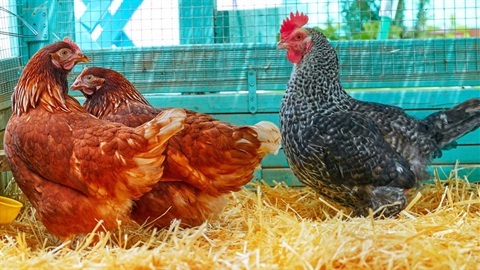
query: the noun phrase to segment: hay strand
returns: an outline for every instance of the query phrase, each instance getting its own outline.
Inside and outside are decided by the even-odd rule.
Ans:
[[[45,231],[44,227],[35,218],[35,212],[25,198],[12,185],[13,195],[26,205],[18,219],[9,225],[1,226],[0,249],[2,256],[0,268],[75,269],[91,268],[114,269],[120,268],[211,269],[322,269],[338,268],[345,269],[423,269],[427,268],[446,269],[477,269],[480,262],[480,184],[457,178],[454,172],[449,179],[444,181],[437,180],[424,186],[418,193],[412,194],[407,207],[398,218],[380,219],[351,217],[348,210],[323,200],[309,188],[294,188],[278,182],[271,186],[261,183],[254,183],[249,187],[231,195],[230,201],[221,217],[193,228],[181,228],[178,221],[174,221],[167,229],[151,229],[148,224],[119,226],[117,231],[106,233],[96,231],[63,243]]]

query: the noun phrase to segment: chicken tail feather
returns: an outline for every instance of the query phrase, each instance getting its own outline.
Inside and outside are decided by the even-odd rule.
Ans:
[[[480,98],[473,98],[457,105],[453,108],[431,114],[424,119],[426,121],[434,126],[434,136],[440,148],[445,148],[447,147],[456,140],[468,133],[477,129],[480,125]]]
[[[279,129],[274,123],[266,121],[262,121],[250,127],[256,131],[258,135],[258,139],[261,143],[261,145],[258,152],[267,154],[268,153],[277,154],[280,148],[281,138],[281,134]]]
[[[145,138],[151,143],[161,144],[167,141],[174,135],[182,129],[185,122],[186,115],[185,110],[181,109],[167,109],[159,113],[156,117],[142,125],[138,127],[143,130]]]
[[[163,164],[165,160],[165,150],[169,139],[184,128],[184,123],[186,116],[184,109],[167,109],[150,121],[136,128],[136,131],[144,135],[144,136],[148,141],[150,146],[148,150],[139,154],[135,157],[135,161],[139,166],[132,170],[128,171],[128,179],[130,180],[128,184],[129,188],[133,195],[134,200],[150,190],[153,185],[158,182],[163,174]]]

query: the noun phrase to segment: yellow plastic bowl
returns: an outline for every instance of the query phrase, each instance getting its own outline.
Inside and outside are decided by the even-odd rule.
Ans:
[[[20,211],[23,206],[23,204],[13,199],[5,197],[0,196],[0,224],[7,224],[13,221],[18,215]]]

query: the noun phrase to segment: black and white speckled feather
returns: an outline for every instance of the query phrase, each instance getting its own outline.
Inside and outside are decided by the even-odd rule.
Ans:
[[[291,168],[300,181],[313,188],[325,197],[342,205],[352,208],[357,215],[368,215],[369,208],[387,216],[397,215],[406,205],[404,191],[415,187],[419,180],[429,179],[426,168],[430,160],[441,153],[441,149],[465,134],[478,128],[480,121],[480,99],[473,99],[465,102],[452,109],[434,114],[422,120],[411,117],[400,108],[376,103],[360,101],[353,98],[342,88],[339,77],[337,54],[323,34],[314,29],[301,28],[306,37],[305,42],[311,42],[311,46],[294,66],[280,109],[280,123],[285,153]],[[288,44],[282,44],[281,48],[289,49]],[[289,40],[281,40],[280,44]]]

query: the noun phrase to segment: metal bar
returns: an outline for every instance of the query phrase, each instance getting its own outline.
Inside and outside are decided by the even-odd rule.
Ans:
[[[15,17],[19,20],[33,33],[32,35],[28,35],[16,33],[8,32],[4,31],[0,31],[0,35],[6,35],[16,37],[20,37],[25,38],[34,37],[38,36],[38,32],[25,20],[20,16],[15,13],[10,11],[7,9],[0,6],[0,11],[3,11]]]
[[[48,41],[49,25],[48,20],[49,18],[48,13],[48,9],[45,7],[38,7],[34,8],[28,8],[24,9],[24,16],[29,23],[36,29],[28,29],[33,30],[38,34],[34,36],[24,35],[25,41]]]
[[[247,74],[248,88],[248,109],[250,113],[256,113],[258,109],[257,92],[257,82],[256,71],[252,69],[250,69]]]
[[[391,18],[389,17],[384,16],[382,17],[381,18],[381,22],[380,29],[378,33],[377,38],[379,40],[383,40],[388,39],[391,23]]]
[[[381,17],[381,23],[377,37],[378,40],[381,40],[388,39],[392,18],[395,18],[396,8],[398,5],[398,0],[382,0],[381,3],[380,15]]]

